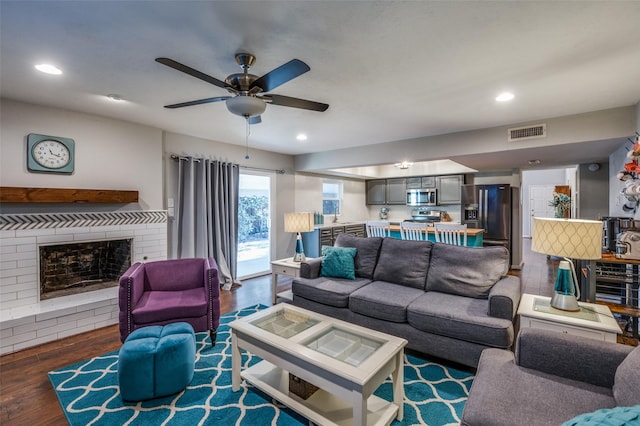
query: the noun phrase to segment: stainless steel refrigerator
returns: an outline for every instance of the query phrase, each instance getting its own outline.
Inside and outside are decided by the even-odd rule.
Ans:
[[[462,185],[462,206],[461,222],[471,228],[481,228],[485,230],[483,235],[484,245],[502,245],[512,251],[511,239],[512,219],[512,198],[510,184],[496,184],[494,185]]]

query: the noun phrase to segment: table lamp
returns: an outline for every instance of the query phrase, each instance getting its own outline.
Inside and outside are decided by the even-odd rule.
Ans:
[[[313,213],[285,213],[284,224],[285,232],[297,232],[295,254],[293,258],[293,262],[301,262],[305,260],[303,244],[301,236],[301,232],[309,232],[314,230],[314,220]]]
[[[571,219],[549,218],[533,218],[532,241],[531,251],[564,258],[560,263],[554,289],[554,294],[549,304],[554,308],[569,311],[580,311],[577,300],[580,296],[574,265],[569,259],[601,259],[602,245],[603,222],[599,221]]]

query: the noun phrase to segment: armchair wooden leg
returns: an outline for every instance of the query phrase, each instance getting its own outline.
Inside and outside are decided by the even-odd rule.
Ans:
[[[211,345],[214,346],[215,346],[216,342],[217,332],[216,330],[210,330]]]

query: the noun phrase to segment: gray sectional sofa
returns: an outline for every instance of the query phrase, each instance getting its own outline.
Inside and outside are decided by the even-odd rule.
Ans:
[[[476,368],[482,350],[488,348],[511,349],[514,342],[514,322],[521,294],[520,278],[507,275],[510,253],[503,247],[472,248],[425,241],[412,241],[389,238],[361,238],[341,233],[336,240],[335,247],[356,247],[354,263],[355,280],[322,276],[322,258],[307,259],[301,266],[300,277],[292,280],[293,305],[407,339],[408,348]]]
[[[494,349],[483,352],[463,413],[461,426],[501,426],[524,425],[530,426],[619,425],[640,425],[640,348],[539,329],[524,328],[519,332],[514,352]]]

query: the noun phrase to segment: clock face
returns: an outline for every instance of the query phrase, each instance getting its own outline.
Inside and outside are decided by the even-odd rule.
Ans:
[[[32,149],[32,155],[34,160],[39,164],[44,167],[52,169],[59,169],[68,165],[71,160],[70,152],[66,145],[57,140],[45,139],[35,144]]]

